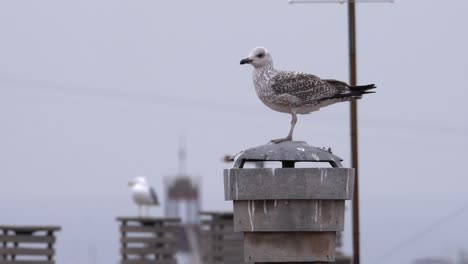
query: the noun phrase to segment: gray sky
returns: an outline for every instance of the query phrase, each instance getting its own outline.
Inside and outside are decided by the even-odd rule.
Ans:
[[[176,173],[178,140],[184,133],[188,149],[188,170],[203,181],[203,208],[210,210],[229,210],[230,203],[223,201],[222,170],[228,166],[221,162],[222,155],[265,143],[270,139],[284,136],[289,128],[289,116],[271,111],[260,103],[253,89],[250,66],[240,66],[238,62],[256,46],[264,46],[272,51],[276,68],[309,72],[323,77],[348,80],[346,4],[289,5],[286,0],[188,1],[60,1],[44,0],[40,1],[0,1],[0,187],[1,224],[60,224],[65,229],[59,234],[58,263],[86,263],[88,246],[98,247],[98,263],[117,263],[118,237],[116,216],[136,213],[125,182],[136,176],[147,176],[162,196],[163,177]],[[468,67],[467,2],[463,0],[442,1],[408,0],[390,4],[360,4],[358,8],[358,78],[360,84],[377,83],[377,94],[368,96],[359,103],[360,127],[362,247],[363,263],[381,263],[377,259],[390,248],[467,203],[467,176],[463,166],[468,146],[467,89],[465,82]],[[349,164],[348,104],[333,105],[309,116],[300,116],[295,137],[317,146],[329,146]],[[407,263],[419,256],[453,256],[458,248],[467,247],[468,212],[387,257],[385,263]],[[348,214],[345,250],[350,251],[350,218]]]

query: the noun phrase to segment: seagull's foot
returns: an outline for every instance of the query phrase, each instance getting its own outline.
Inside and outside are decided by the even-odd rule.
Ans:
[[[292,141],[292,138],[288,137],[284,138],[274,139],[270,141],[276,144],[287,141]]]

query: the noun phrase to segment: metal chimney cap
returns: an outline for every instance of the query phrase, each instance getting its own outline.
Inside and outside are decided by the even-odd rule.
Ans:
[[[272,161],[308,162],[329,162],[334,167],[341,167],[341,158],[332,154],[330,149],[313,147],[303,141],[286,141],[277,144],[271,143],[251,148],[241,152],[234,157],[234,168],[243,168],[245,162]]]

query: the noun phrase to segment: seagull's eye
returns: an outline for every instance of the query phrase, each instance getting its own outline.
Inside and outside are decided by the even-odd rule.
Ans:
[[[260,53],[259,55],[258,53],[256,57],[261,58],[263,58],[265,54],[264,53]]]

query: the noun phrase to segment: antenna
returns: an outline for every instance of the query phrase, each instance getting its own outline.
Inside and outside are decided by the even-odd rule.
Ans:
[[[179,173],[180,175],[184,175],[186,172],[186,158],[187,160],[186,143],[185,136],[184,134],[180,136],[179,141],[178,159]]]
[[[95,244],[88,244],[88,264],[96,264],[97,262],[97,248]]]

